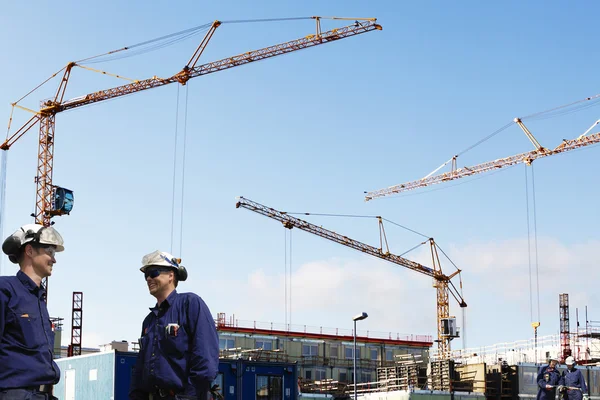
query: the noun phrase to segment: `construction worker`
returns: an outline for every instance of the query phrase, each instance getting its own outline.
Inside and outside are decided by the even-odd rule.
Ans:
[[[2,249],[12,263],[19,264],[19,270],[15,276],[0,276],[0,400],[56,399],[52,394],[52,387],[60,380],[60,369],[53,360],[54,336],[45,300],[45,291],[41,284],[42,280],[52,274],[53,266],[56,262],[55,253],[64,251],[62,236],[52,227],[46,227],[36,224],[29,224],[23,226],[3,241]]]
[[[566,358],[565,363],[567,366],[567,370],[563,371],[560,381],[560,385],[559,390],[563,396],[564,399],[571,400],[580,400],[588,398],[588,390],[581,370],[575,368],[575,362],[574,357],[570,356]]]
[[[536,380],[539,386],[537,396],[537,400],[554,400],[556,395],[557,386],[559,385],[560,378],[560,374],[557,368],[558,362],[558,358],[551,357],[547,365],[540,367],[537,378]]]
[[[180,260],[165,252],[156,251],[143,257],[141,270],[144,275],[150,294],[156,298],[157,302],[143,322],[139,354],[133,374],[129,397],[132,400],[150,400],[191,399],[206,400],[213,380],[217,377],[219,361],[219,344],[214,320],[208,307],[200,297],[193,293],[179,293],[175,290],[179,282],[187,279],[187,272]]]

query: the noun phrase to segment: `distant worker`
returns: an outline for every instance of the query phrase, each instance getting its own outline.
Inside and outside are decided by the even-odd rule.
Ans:
[[[571,400],[580,400],[588,398],[588,390],[581,370],[575,368],[575,362],[574,357],[570,356],[566,358],[565,363],[567,366],[567,370],[563,372],[560,381],[560,390],[564,399]]]
[[[558,363],[558,359],[550,357],[548,365],[543,366],[539,369],[537,379],[536,379],[538,386],[537,400],[554,400],[556,395],[557,388],[560,380],[560,374],[557,368]]]
[[[189,399],[206,400],[213,380],[217,377],[219,361],[219,344],[214,320],[208,307],[200,297],[193,293],[178,293],[175,289],[180,281],[185,281],[188,275],[180,260],[165,252],[156,251],[143,257],[141,270],[144,275],[150,294],[156,298],[157,302],[143,322],[140,341],[140,350],[133,374],[129,396],[130,400],[156,400]]]
[[[60,369],[53,360],[54,344],[54,336],[45,300],[45,291],[41,284],[42,280],[52,274],[53,266],[56,262],[55,253],[64,251],[63,238],[53,227],[46,227],[36,224],[29,224],[23,226],[3,241],[2,249],[12,263],[19,264],[19,270],[15,276],[0,276],[0,400],[28,400],[57,399],[52,395],[53,387],[60,380]]]

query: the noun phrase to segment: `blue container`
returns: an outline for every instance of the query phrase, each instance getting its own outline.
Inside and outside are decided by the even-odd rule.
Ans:
[[[128,400],[128,394],[132,373],[138,353],[112,351],[73,357],[55,360],[61,369],[61,381],[55,386],[54,395],[61,400]],[[219,385],[225,400],[264,399],[296,400],[298,395],[296,363],[285,363],[263,362],[240,360],[221,360],[219,366],[219,373],[213,384]]]

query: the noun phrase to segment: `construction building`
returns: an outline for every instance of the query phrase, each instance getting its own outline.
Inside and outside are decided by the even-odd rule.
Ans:
[[[334,380],[343,383],[353,382],[353,331],[334,328],[314,327],[256,322],[252,321],[241,321],[232,317],[228,319],[224,313],[219,313],[217,321],[217,327],[222,358],[246,358],[258,361],[270,361],[295,362],[298,369],[298,375],[301,380],[314,381]],[[402,335],[394,333],[368,332],[357,331],[357,382],[362,383],[377,381],[377,368],[394,365],[395,361],[400,357],[408,355],[426,365],[429,358],[429,351],[433,343],[431,335]]]

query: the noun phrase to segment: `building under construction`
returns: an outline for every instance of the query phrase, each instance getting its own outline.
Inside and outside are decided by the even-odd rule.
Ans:
[[[317,381],[336,381],[344,385],[353,382],[353,345],[354,331],[334,328],[314,327],[244,321],[237,320],[233,317],[228,318],[222,313],[218,315],[217,324],[222,358],[245,358],[260,361],[296,362],[299,377],[308,384]],[[395,365],[397,359],[407,357],[427,366],[430,349],[433,343],[432,337],[427,335],[410,335],[394,333],[368,332],[357,332],[357,382],[366,383],[377,381],[377,368]]]

